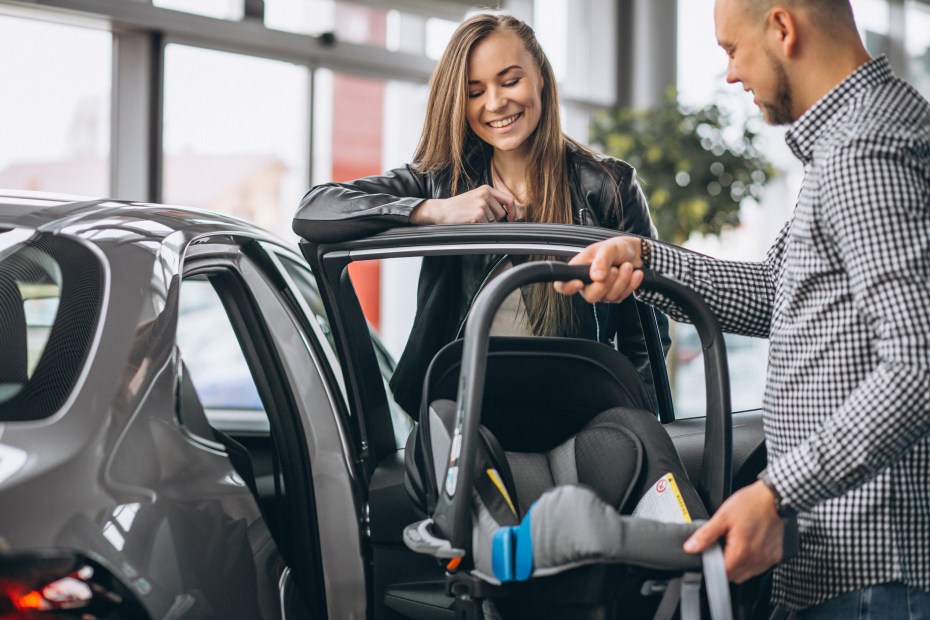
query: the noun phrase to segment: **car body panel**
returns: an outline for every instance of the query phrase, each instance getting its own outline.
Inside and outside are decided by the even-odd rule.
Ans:
[[[190,243],[208,236],[260,236],[268,243],[282,243],[242,222],[205,213],[180,211],[172,208],[94,201],[75,203],[35,198],[32,204],[14,206],[16,197],[0,198],[0,227],[33,228],[35,235],[61,235],[87,246],[100,261],[106,275],[96,340],[74,391],[61,409],[49,418],[23,422],[0,422],[0,442],[8,452],[20,451],[26,455],[19,467],[0,480],[3,509],[0,549],[8,554],[46,549],[75,549],[99,559],[136,594],[153,617],[173,617],[185,609],[219,617],[280,617],[279,586],[280,556],[251,494],[220,445],[191,434],[176,416],[178,360],[173,341],[183,254]]]

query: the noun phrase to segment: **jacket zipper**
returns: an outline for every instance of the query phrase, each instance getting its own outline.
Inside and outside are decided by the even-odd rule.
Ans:
[[[580,207],[577,212],[579,222],[581,225],[588,226],[593,225],[589,222],[590,218],[588,216],[587,210],[584,207]]]
[[[588,210],[583,207],[579,207],[577,211],[578,220],[581,225],[588,226],[594,225],[588,220],[592,220],[588,214]],[[601,328],[597,311],[597,303],[593,304],[590,304],[594,319],[596,331],[596,341],[600,342]]]
[[[492,275],[505,260],[509,258],[509,255],[504,255],[494,264],[484,277],[479,287],[474,295],[469,302],[469,305],[465,315],[463,318],[457,331],[456,340],[462,337],[465,324],[467,320],[474,302],[477,297],[485,287]]]

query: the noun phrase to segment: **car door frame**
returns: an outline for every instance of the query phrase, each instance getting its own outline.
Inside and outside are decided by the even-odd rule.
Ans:
[[[243,351],[251,366],[258,364],[269,383],[258,388],[277,401],[272,408],[266,407],[273,431],[280,442],[282,470],[292,502],[289,506],[288,541],[295,548],[288,554],[292,577],[313,617],[347,617],[359,614],[358,592],[366,587],[361,556],[352,550],[360,548],[361,526],[346,529],[346,514],[360,515],[348,440],[342,422],[344,405],[338,382],[329,368],[325,353],[290,281],[272,257],[275,253],[286,254],[299,263],[299,255],[270,240],[223,234],[201,236],[189,244],[184,256],[183,277],[218,269],[227,271],[234,282],[225,295],[219,292],[229,314],[228,303],[234,303],[241,315],[237,320],[229,316],[238,336],[261,350]],[[320,534],[338,526],[347,540],[339,541]]]
[[[570,257],[591,243],[626,234],[613,230],[581,226],[542,224],[507,224],[503,225],[426,226],[395,228],[364,239],[320,244],[302,241],[299,248],[315,273],[331,323],[347,389],[352,419],[360,427],[356,429],[360,470],[361,495],[368,501],[368,485],[379,462],[395,469],[398,451],[393,442],[385,390],[378,379],[373,346],[367,332],[365,318],[348,274],[348,264],[361,260],[469,253],[515,253]],[[705,416],[676,420],[668,372],[653,308],[637,300],[637,307],[643,324],[656,391],[659,417],[682,456],[689,473],[700,471],[704,442]],[[733,479],[736,488],[751,481],[765,465],[765,451],[760,410],[749,410],[734,416]]]
[[[349,276],[348,264],[361,260],[449,254],[504,253],[553,255],[570,257],[588,244],[617,235],[616,231],[588,227],[518,224],[504,226],[439,226],[398,228],[364,239],[331,244],[301,243],[301,250],[316,276],[330,322],[345,381],[350,414],[347,423],[352,424],[359,468],[359,493],[364,502],[366,518],[369,510],[369,487],[379,465],[383,466],[374,485],[383,493],[385,484],[397,488],[399,475],[402,485],[403,453],[395,443],[386,391],[380,379],[374,345],[369,335],[365,317]],[[662,418],[673,419],[673,413],[663,352],[653,309],[637,301],[641,322],[645,325],[651,366],[662,368],[654,377]],[[368,601],[371,611],[381,609],[382,601],[373,600],[382,593],[380,582],[373,574],[376,558],[370,534],[373,529],[384,530],[379,524],[371,522],[362,552],[368,560]],[[406,513],[392,510],[391,521]]]

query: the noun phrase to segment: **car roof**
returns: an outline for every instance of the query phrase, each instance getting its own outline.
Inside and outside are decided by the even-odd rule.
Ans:
[[[188,240],[204,234],[223,234],[248,236],[274,242],[281,245],[296,246],[242,219],[207,211],[178,206],[39,192],[0,189],[0,228],[22,228],[77,237],[100,246],[101,240],[122,242],[140,240],[162,242],[179,232]]]

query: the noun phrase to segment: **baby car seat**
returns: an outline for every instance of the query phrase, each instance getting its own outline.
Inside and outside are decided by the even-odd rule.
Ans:
[[[488,338],[493,314],[510,291],[532,282],[587,278],[587,267],[572,267],[555,261],[523,264],[494,279],[475,301],[463,341],[452,343],[436,354],[426,377],[419,423],[407,446],[407,488],[413,500],[430,518],[406,527],[403,538],[410,549],[437,557],[447,567],[447,591],[457,597],[463,617],[609,617],[620,612],[625,617],[671,617],[681,599],[681,619],[699,618],[701,574],[707,579],[706,600],[713,618],[731,618],[728,586],[719,545],[699,557],[682,552],[682,543],[730,491],[730,412],[726,362],[719,325],[698,296],[678,283],[650,274],[644,284],[673,298],[694,319],[703,343],[708,383],[708,417],[701,493],[692,485],[669,437],[651,410],[651,400],[635,368],[620,352],[594,341],[559,338]],[[664,591],[664,596],[642,596]]]

